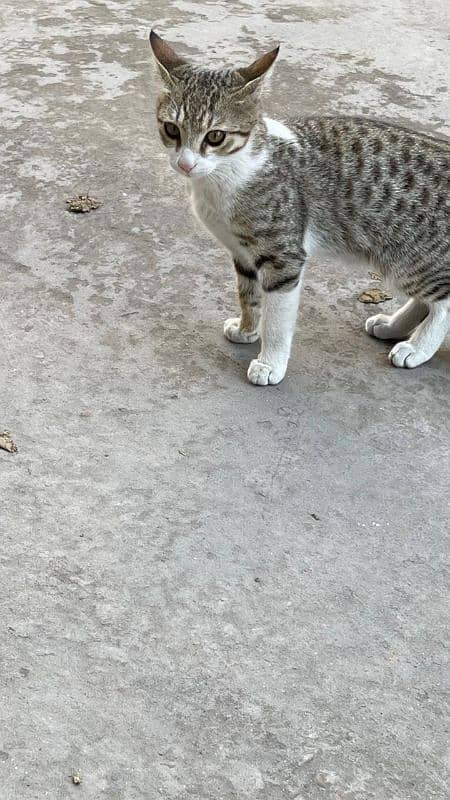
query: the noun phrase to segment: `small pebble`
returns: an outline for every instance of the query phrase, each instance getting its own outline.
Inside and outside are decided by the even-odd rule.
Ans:
[[[299,759],[299,762],[302,766],[306,764],[311,762],[314,758],[316,754],[316,752],[307,751],[301,755]]]
[[[314,782],[322,788],[327,788],[335,783],[335,774],[325,771],[316,773],[314,777]]]

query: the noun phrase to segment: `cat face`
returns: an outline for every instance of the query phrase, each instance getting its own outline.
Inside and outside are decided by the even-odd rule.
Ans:
[[[186,68],[172,87],[159,98],[157,113],[160,134],[163,144],[169,149],[171,165],[178,171],[191,178],[203,177],[211,173],[226,159],[233,158],[247,143],[258,118],[257,103],[249,98],[245,102],[236,98],[235,90],[239,91],[240,86],[232,74],[227,74]]]
[[[193,67],[180,57],[152,31],[150,41],[157,65],[165,85],[165,90],[158,99],[157,116],[161,140],[170,153],[170,161],[173,168],[190,179],[200,178],[210,175],[224,164],[235,158],[248,144],[253,130],[259,118],[258,96],[263,77],[273,63],[278,53],[278,48],[254,62],[250,67],[233,70],[210,70]]]

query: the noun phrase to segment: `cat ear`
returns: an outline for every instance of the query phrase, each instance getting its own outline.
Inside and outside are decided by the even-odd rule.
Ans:
[[[272,66],[276,59],[281,46],[277,46],[276,48],[255,60],[250,66],[237,69],[237,74],[244,79],[245,83],[236,93],[243,97],[248,95],[259,89],[266,74]]]
[[[176,81],[173,71],[178,67],[186,65],[188,62],[177,54],[170,45],[168,45],[153,29],[150,34],[150,45],[158,68],[161,76],[165,83],[172,86]]]

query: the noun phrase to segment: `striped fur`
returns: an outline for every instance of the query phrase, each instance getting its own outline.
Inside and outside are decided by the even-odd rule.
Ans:
[[[225,333],[232,341],[252,341],[259,334],[263,342],[260,357],[249,368],[249,379],[256,383],[276,383],[285,376],[303,268],[308,253],[317,248],[373,264],[393,286],[412,300],[390,318],[380,314],[367,321],[366,331],[380,338],[409,338],[395,346],[389,355],[394,366],[413,367],[429,359],[441,344],[449,327],[450,301],[449,217],[450,143],[376,120],[352,117],[312,117],[291,121],[289,126],[262,116],[259,86],[277,54],[274,50],[245,70],[208,70],[177,62],[173,68],[155,40],[152,45],[167,87],[157,106],[163,143],[173,151],[172,164],[177,169],[181,154],[186,152],[194,167],[189,176],[194,208],[198,216],[232,254],[237,272],[241,318],[226,322]],[[214,128],[227,132],[222,145],[213,148],[205,144],[205,135]],[[163,127],[166,120],[179,124],[180,140],[168,142]],[[279,300],[280,293],[291,300]]]

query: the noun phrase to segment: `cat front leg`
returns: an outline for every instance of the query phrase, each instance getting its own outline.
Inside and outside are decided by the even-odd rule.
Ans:
[[[234,265],[236,270],[239,300],[241,311],[241,316],[236,318],[229,318],[224,324],[224,334],[226,338],[235,343],[251,343],[255,341],[259,338],[259,329],[261,314],[261,304],[262,296],[261,287],[259,283],[257,270],[243,265],[240,261],[235,260]]]
[[[261,280],[264,296],[261,330],[261,350],[258,358],[251,362],[247,374],[250,382],[257,385],[277,384],[284,378],[288,364],[295,325],[301,289],[301,276],[305,255],[302,251],[296,259],[257,259],[257,265],[261,270]]]

